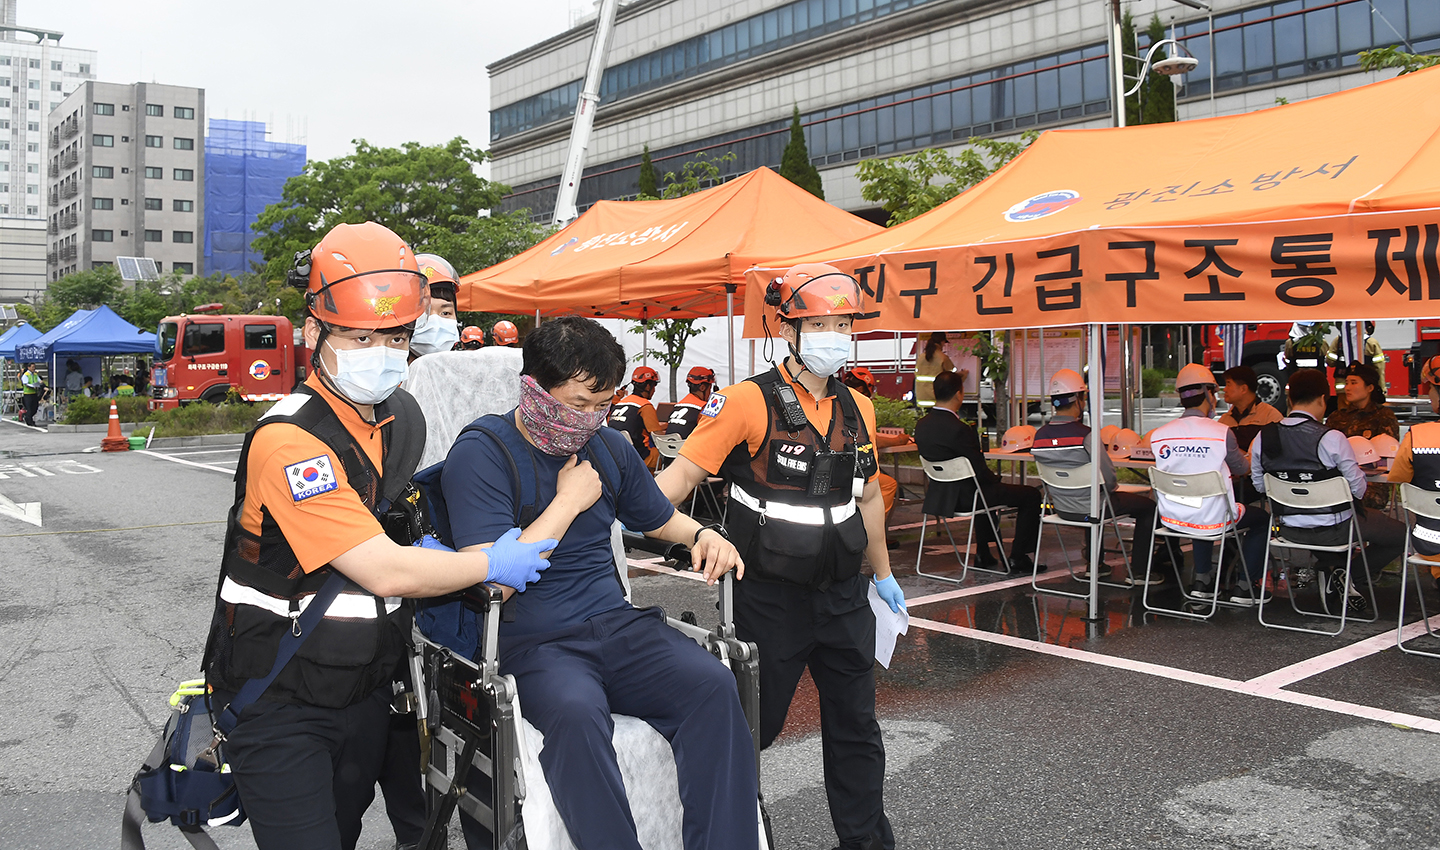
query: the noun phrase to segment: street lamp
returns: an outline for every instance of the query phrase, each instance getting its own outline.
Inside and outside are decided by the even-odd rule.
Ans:
[[[1166,76],[1184,75],[1198,67],[1198,60],[1189,54],[1188,50],[1175,39],[1163,39],[1151,45],[1144,58],[1127,56],[1121,53],[1122,35],[1122,19],[1120,0],[1109,0],[1111,12],[1110,51],[1112,62],[1114,108],[1116,127],[1126,127],[1124,99],[1138,91],[1147,73],[1152,70]],[[1142,65],[1133,87],[1127,90],[1123,62],[1127,57],[1142,61]],[[1182,5],[1211,13],[1211,6],[1203,0],[1173,0]],[[1154,59],[1157,49],[1167,45],[1173,45],[1176,52],[1157,60]],[[1211,73],[1213,79],[1213,25],[1211,26]],[[1212,103],[1214,94],[1212,81],[1211,92]]]

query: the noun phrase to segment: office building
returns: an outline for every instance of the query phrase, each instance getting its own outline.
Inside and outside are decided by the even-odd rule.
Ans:
[[[861,198],[857,162],[929,148],[961,148],[970,137],[1013,138],[1024,130],[1112,125],[1108,48],[1109,0],[742,0],[718,4],[694,0],[636,0],[619,10],[580,192],[579,205],[635,195],[642,146],[648,143],[659,172],[676,171],[699,150],[714,158],[733,152],[726,176],[780,163],[794,106],[801,111],[810,156],[821,172],[827,201],[883,221],[883,213]],[[1180,119],[1244,112],[1329,93],[1392,76],[1358,70],[1358,51],[1396,43],[1420,53],[1440,50],[1440,3],[1435,0],[1215,0],[1213,20],[1187,0],[1141,0],[1126,4],[1141,29],[1157,14],[1200,62],[1177,89]],[[492,177],[513,187],[504,209],[528,208],[538,220],[550,218],[594,30],[593,19],[490,65]]]
[[[48,187],[50,241],[47,252],[47,273],[51,282],[76,271],[113,263],[117,256],[139,256],[153,258],[162,273],[177,270],[185,274],[203,274],[202,246],[205,192],[204,131],[204,89],[148,83],[122,84],[86,81],[51,113],[48,147],[55,168]]]
[[[285,181],[303,172],[306,162],[306,145],[270,141],[265,122],[219,119],[211,118],[205,141],[205,173],[204,264],[207,273],[221,272],[236,275],[251,271],[253,263],[264,263],[264,258],[251,248],[255,233],[251,227],[266,207],[281,200]]]

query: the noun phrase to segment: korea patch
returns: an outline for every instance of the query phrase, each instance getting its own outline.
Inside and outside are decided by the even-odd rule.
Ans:
[[[331,459],[328,455],[322,455],[308,460],[286,466],[283,471],[295,502],[299,502],[314,496],[337,489],[338,484]]]
[[[723,394],[713,393],[701,411],[701,415],[713,418],[718,416],[726,402],[726,398]]]

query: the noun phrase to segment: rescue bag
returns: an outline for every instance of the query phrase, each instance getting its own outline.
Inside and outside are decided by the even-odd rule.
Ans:
[[[121,850],[144,850],[141,816],[154,823],[168,820],[178,827],[196,850],[219,850],[204,829],[206,825],[240,825],[247,819],[224,750],[224,741],[238,723],[240,713],[263,694],[309,636],[346,583],[343,574],[334,570],[297,619],[295,629],[285,634],[270,673],[263,678],[247,680],[229,704],[215,713],[204,680],[184,682],[171,698],[172,715],[153,750],[132,779],[122,820]]]
[[[519,432],[509,415],[489,414],[467,425],[457,436],[457,443],[466,433],[479,432],[490,438],[499,448],[507,463],[514,507],[513,524],[526,529],[537,517],[537,474],[532,452],[536,451]],[[467,607],[455,596],[416,601],[415,623],[424,636],[472,660],[479,647],[481,614]],[[446,461],[442,461],[417,472],[413,480],[421,495],[433,534],[415,544],[434,549],[437,544],[454,552],[454,541],[441,485],[441,477]],[[584,452],[601,477],[603,494],[613,506],[617,502],[621,476],[615,440],[624,440],[619,449],[631,451],[624,433],[602,427],[586,444]],[[604,451],[596,447],[603,443]]]

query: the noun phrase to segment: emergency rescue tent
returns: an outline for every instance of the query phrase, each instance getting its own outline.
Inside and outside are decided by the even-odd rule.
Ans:
[[[977,330],[1110,323],[1205,323],[1405,318],[1440,315],[1440,69],[1431,69],[1327,96],[1241,115],[1117,129],[1056,130],[1045,133],[1020,156],[980,184],[922,216],[862,239],[820,251],[802,252],[748,273],[745,337],[759,337],[763,283],[798,261],[832,262],[861,281],[868,308],[861,330]]]
[[[52,361],[65,357],[130,354],[152,354],[156,352],[156,335],[139,329],[119,316],[106,305],[93,310],[78,310],[63,322],[48,332],[16,347],[16,360],[21,363]]]
[[[757,263],[842,243],[880,231],[880,227],[822,201],[764,166],[727,183],[679,199],[648,201],[599,201],[567,227],[520,255],[462,278],[458,294],[459,310],[548,315],[585,314],[600,317],[639,319],[727,316],[727,302],[734,312],[744,301],[745,270]]]

